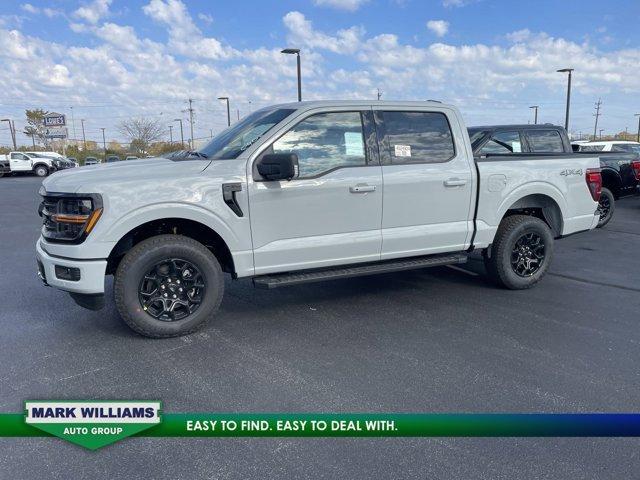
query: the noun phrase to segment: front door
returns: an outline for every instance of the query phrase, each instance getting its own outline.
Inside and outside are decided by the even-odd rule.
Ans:
[[[32,169],[31,160],[27,155],[18,152],[14,152],[10,154],[10,167],[11,171],[29,171]]]
[[[473,212],[472,195],[474,191],[472,167],[470,163],[470,153],[465,150],[465,137],[452,111],[446,110],[423,111],[396,108],[375,111],[377,131],[381,137],[380,145],[383,168],[384,196],[382,228],[383,245],[381,258],[387,259],[465,250],[468,245],[473,227]]]
[[[264,181],[254,170],[249,180],[250,215],[256,275],[269,273],[379,260],[381,247],[382,177],[376,148],[371,148],[375,138],[371,111],[356,111],[352,110],[315,113],[309,114],[276,140],[263,153],[295,153],[298,158],[298,175],[290,181]]]

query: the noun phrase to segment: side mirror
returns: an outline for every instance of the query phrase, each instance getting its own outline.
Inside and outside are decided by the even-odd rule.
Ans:
[[[271,181],[280,180],[290,180],[296,176],[298,164],[298,158],[296,154],[286,153],[288,154],[266,154],[259,160],[256,166],[259,174],[266,179]]]

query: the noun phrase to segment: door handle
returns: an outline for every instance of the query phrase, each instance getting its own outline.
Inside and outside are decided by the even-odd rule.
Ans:
[[[359,184],[354,186],[349,187],[349,191],[352,193],[362,193],[373,192],[376,190],[376,186],[374,185]]]
[[[449,179],[448,179],[443,182],[445,187],[453,187],[462,186],[466,185],[467,181],[468,180],[456,178],[451,178]]]

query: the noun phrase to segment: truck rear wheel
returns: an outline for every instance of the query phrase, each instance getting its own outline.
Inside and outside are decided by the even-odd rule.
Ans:
[[[133,330],[147,337],[162,338],[186,335],[203,327],[218,309],[223,297],[224,287],[223,273],[219,263],[213,254],[199,242],[187,237],[176,235],[160,235],[140,242],[127,253],[120,263],[115,275],[114,290],[115,301],[119,313],[123,319]]]
[[[485,256],[485,267],[490,278],[499,285],[511,289],[523,289],[530,288],[542,278],[548,269],[553,255],[553,235],[547,224],[536,217],[525,215],[514,215],[503,219],[496,234],[492,247],[490,256]]]
[[[615,199],[613,193],[609,189],[602,187],[597,211],[599,215],[599,220],[596,228],[600,228],[604,226],[612,219],[615,208]]]

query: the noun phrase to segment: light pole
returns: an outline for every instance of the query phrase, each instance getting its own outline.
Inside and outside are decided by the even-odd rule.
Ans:
[[[106,163],[106,145],[105,132],[105,128],[101,128],[102,131],[103,141],[104,159]]]
[[[169,125],[168,128],[169,128],[170,140],[170,145],[174,144],[173,143],[172,130],[173,126],[171,125]]]
[[[600,129],[599,132],[599,139],[602,140],[602,133],[604,130],[605,129]]]
[[[183,128],[183,124],[182,119],[174,119],[174,121],[179,122],[180,126],[181,144],[181,149],[185,148],[184,147],[184,143]]]
[[[83,140],[83,150],[86,151],[86,141],[84,123],[85,119],[81,119],[81,123]]]
[[[539,106],[536,105],[528,107],[531,109],[534,109],[534,124],[537,124],[538,116],[538,110]]]
[[[640,142],[640,113],[634,115],[637,117],[638,117],[638,127],[637,138],[637,142]]]
[[[569,68],[566,68],[557,70],[558,73],[568,73],[567,96],[566,105],[565,128],[568,132],[569,126],[569,120],[570,104],[571,88],[572,72],[575,69]]]
[[[218,100],[224,100],[226,101],[227,117],[228,122],[228,126],[232,125],[231,124],[230,110],[229,97],[223,96],[219,97],[218,96]]]
[[[302,101],[301,78],[301,68],[300,49],[292,48],[286,48],[281,51],[281,53],[286,54],[295,54],[297,58],[297,78],[298,98],[298,102]]]

